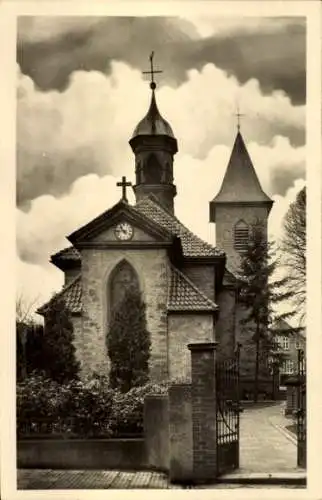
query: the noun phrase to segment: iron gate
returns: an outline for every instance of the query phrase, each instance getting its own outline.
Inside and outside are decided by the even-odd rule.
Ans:
[[[297,423],[297,463],[299,467],[306,467],[306,372],[305,355],[303,349],[298,349],[297,372],[297,409],[296,413]]]
[[[239,390],[239,374],[240,346],[238,345],[233,358],[216,364],[216,401],[217,405],[216,414],[217,465],[217,475],[223,474],[239,467],[239,443],[240,427],[239,423],[240,419]]]

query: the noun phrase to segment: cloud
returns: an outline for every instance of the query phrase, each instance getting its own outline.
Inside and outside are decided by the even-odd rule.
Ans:
[[[209,214],[208,203],[219,191],[227,166],[231,152],[231,147],[223,146],[215,146],[203,160],[193,158],[188,156],[182,157],[176,166],[175,177],[179,192],[176,203],[176,213],[183,222],[197,234],[211,243],[215,243],[215,230],[213,224],[208,224]],[[282,218],[285,211],[285,207],[294,193],[293,186],[299,190],[304,185],[305,173],[305,147],[294,148],[286,138],[275,137],[270,144],[261,146],[255,143],[250,143],[247,147],[263,190],[275,201],[269,221],[270,231],[273,237],[278,237]],[[276,182],[276,172],[284,171],[285,178],[289,178],[288,190],[280,190]],[[292,175],[296,168],[299,173],[299,177],[294,183]],[[190,202],[193,195],[193,203]]]
[[[283,219],[290,206],[290,204],[294,202],[298,193],[306,184],[305,179],[297,179],[290,185],[286,192],[283,196],[277,194],[273,196],[274,204],[270,214],[269,223],[269,233],[271,238],[278,242],[282,236],[283,232]]]
[[[17,255],[16,262],[16,271],[18,279],[17,297],[22,297],[24,303],[27,307],[31,306],[32,318],[39,323],[41,321],[41,317],[35,313],[38,307],[39,307],[51,298],[54,293],[60,290],[64,281],[63,274],[52,266],[48,265],[35,265],[22,261]]]
[[[188,71],[192,69],[201,69],[206,63],[211,63],[233,75],[242,83],[256,77],[265,93],[280,89],[287,93],[294,103],[301,104],[305,103],[305,18],[259,18],[225,19],[213,17],[202,18],[166,17],[81,17],[21,17],[18,21],[18,35],[17,58],[24,74],[31,76],[39,88],[46,90],[54,89],[63,90],[68,87],[70,75],[76,70],[94,70],[110,74],[113,60],[123,61],[140,70],[144,69],[149,52],[153,49],[157,52],[158,63],[165,70],[161,80],[167,85],[177,86],[186,81]]]
[[[96,175],[89,175],[75,181],[69,193],[59,199],[49,196],[44,196],[32,201],[30,210],[27,214],[17,208],[17,241],[18,247],[17,270],[20,289],[27,301],[36,301],[34,309],[49,299],[55,291],[59,291],[63,283],[63,273],[48,262],[51,254],[70,244],[65,237],[82,225],[88,222],[118,201],[120,194],[116,186],[116,178],[109,176],[100,178]],[[212,150],[205,161],[183,156],[176,169],[176,183],[178,187],[178,195],[176,201],[176,213],[180,220],[201,237],[215,245],[215,224],[208,224],[208,203],[220,187],[229,154],[229,149],[221,145]],[[303,180],[299,179],[286,191],[285,196],[273,195],[274,203],[269,219],[269,229],[270,239],[279,240],[282,230],[282,220],[290,204],[304,184]],[[264,170],[256,169],[264,188],[269,194],[270,180]],[[275,141],[268,158],[278,158],[279,141]],[[130,204],[134,202],[133,192],[129,197]],[[268,148],[264,148],[262,154],[269,153]],[[268,169],[274,169],[274,163]],[[199,181],[201,175],[204,182]]]
[[[32,201],[29,211],[25,212],[17,208],[17,243],[20,260],[36,265],[46,265],[51,254],[67,245],[66,236],[115,204],[120,199],[120,190],[116,186],[117,178],[111,175],[102,177],[92,174],[80,178],[73,183],[69,192],[60,198],[56,198],[51,195],[43,195]],[[196,159],[189,155],[182,155],[175,164],[175,181],[178,192],[175,203],[177,215],[189,228],[206,240],[215,244],[214,226],[208,223],[209,217],[208,203],[218,192],[225,172],[231,151],[229,147],[221,145],[213,147],[205,159]],[[269,196],[274,195],[274,183],[271,175],[283,164],[285,172],[292,171],[299,160],[304,162],[304,148],[293,148],[286,139],[277,137],[270,146],[249,145],[249,151],[262,186]],[[277,233],[280,212],[280,207],[284,207],[290,196],[288,190],[285,197],[275,194],[276,206],[273,211],[273,233]],[[303,185],[304,180],[298,180],[295,187]],[[132,192],[129,201],[134,203],[134,197]]]
[[[101,178],[93,174],[82,177],[74,182],[69,193],[61,198],[56,198],[51,195],[43,195],[32,201],[28,213],[17,208],[17,244],[18,254],[21,260],[36,265],[44,265],[49,261],[50,255],[70,244],[65,237],[75,230],[115,204],[119,198],[119,191],[116,187],[116,178],[109,176]]]
[[[62,92],[55,90],[42,92],[30,77],[18,72],[17,155],[18,200],[17,219],[18,274],[20,283],[32,300],[40,294],[39,303],[48,300],[54,290],[60,290],[64,275],[48,263],[50,255],[67,245],[65,236],[113,205],[121,197],[115,183],[122,174],[134,181],[134,159],[128,141],[135,126],[147,111],[150,97],[147,82],[143,80],[140,71],[121,61],[112,61],[109,74],[98,71],[75,71],[71,73],[68,87]],[[303,186],[305,175],[305,149],[303,145],[305,116],[305,108],[294,104],[284,92],[275,92],[265,95],[257,79],[251,79],[242,84],[234,77],[213,64],[204,64],[201,68],[188,71],[184,80],[175,88],[165,84],[157,90],[157,102],[162,115],[171,123],[179,144],[179,152],[175,158],[175,180],[178,190],[176,213],[181,220],[196,233],[208,241],[215,243],[214,225],[208,223],[208,203],[218,191],[230,154],[236,131],[236,100],[245,116],[242,121],[242,132],[264,190],[276,200],[270,218],[270,231],[274,236],[279,234],[282,218],[296,189]]]
[[[61,196],[67,193],[76,179],[93,172],[101,177],[108,175],[127,175],[133,179],[134,169],[133,155],[127,143],[135,126],[147,111],[150,98],[146,83],[138,71],[121,62],[113,62],[110,77],[94,71],[89,72],[79,71],[72,74],[69,87],[63,92],[54,91],[42,92],[37,89],[31,79],[18,70],[17,149],[17,204],[27,210],[30,206],[30,201],[45,194]],[[268,145],[276,135],[296,138],[303,134],[305,118],[305,107],[292,105],[288,97],[278,91],[268,96],[263,95],[257,81],[251,80],[242,85],[233,77],[209,63],[200,71],[194,70],[189,72],[187,81],[176,89],[165,86],[158,90],[157,100],[161,112],[170,122],[179,141],[179,152],[175,161],[186,155],[202,159],[206,158],[213,147],[220,144],[231,147],[236,128],[235,105],[238,96],[245,116],[242,126],[245,141]],[[279,173],[280,178],[276,173],[275,185],[283,184],[283,191],[287,186],[283,174]],[[280,173],[285,170],[282,163]],[[297,174],[302,174],[297,166]]]

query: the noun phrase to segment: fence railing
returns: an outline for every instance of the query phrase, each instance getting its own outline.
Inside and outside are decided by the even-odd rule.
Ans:
[[[67,417],[62,419],[39,418],[35,419],[23,419],[19,418],[17,422],[17,435],[18,439],[37,438],[63,438],[110,437],[112,433],[110,423],[109,421],[93,422],[89,419],[70,418]]]
[[[17,424],[17,439],[77,439],[100,438],[104,439],[109,438],[125,439],[140,438],[144,436],[143,430],[138,430],[135,432],[120,431],[114,428],[110,421],[102,421],[94,423],[84,417],[81,421],[79,418],[68,417],[55,420],[48,418],[18,419]]]

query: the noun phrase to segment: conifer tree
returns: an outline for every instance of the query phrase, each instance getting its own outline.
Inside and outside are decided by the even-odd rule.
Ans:
[[[277,343],[277,337],[281,334],[276,325],[293,317],[293,312],[277,313],[277,306],[291,297],[292,293],[287,287],[287,277],[275,278],[279,263],[276,257],[272,243],[267,242],[265,227],[260,220],[256,220],[250,229],[249,239],[247,247],[241,256],[241,263],[238,275],[240,281],[239,298],[244,307],[245,313],[242,320],[242,325],[252,333],[251,339],[255,346],[254,383],[254,401],[258,400],[258,393],[259,369],[260,359],[263,354],[267,357],[272,353],[278,358],[280,364],[283,358],[278,354]],[[293,334],[297,329],[290,326],[289,334]]]
[[[75,356],[75,348],[73,344],[74,335],[73,334],[73,325],[67,308],[63,299],[54,297],[51,302],[45,318],[45,327],[43,340],[44,346],[44,356],[46,361],[44,369],[47,376],[60,383],[79,378],[78,377],[79,364]]]
[[[122,299],[115,307],[113,311],[110,325],[106,340],[109,357],[111,362],[110,375],[110,384],[112,388],[117,388],[123,392],[127,392],[133,387],[143,385],[149,381],[149,360],[151,343],[146,321],[146,307],[139,292],[133,286],[126,290]]]

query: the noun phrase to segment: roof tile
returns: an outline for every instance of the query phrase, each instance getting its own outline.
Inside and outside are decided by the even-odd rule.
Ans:
[[[75,280],[65,287],[57,294],[45,304],[38,309],[37,312],[42,315],[44,315],[53,302],[59,298],[63,299],[67,308],[68,308],[71,313],[80,313],[82,309],[82,297],[81,276],[79,275]]]
[[[184,311],[188,310],[193,311],[214,311],[219,308],[215,303],[206,296],[191,280],[175,267],[171,266],[171,275],[168,290],[168,311]]]
[[[225,256],[224,252],[216,247],[204,241],[192,232],[173,215],[161,206],[153,195],[149,195],[149,196],[140,201],[134,206],[132,208],[141,214],[147,217],[162,227],[181,239],[184,257],[208,257]],[[80,254],[76,248],[72,246],[70,246],[58,252],[52,256],[52,259],[71,260],[76,261],[80,260]]]
[[[72,246],[70,246],[68,247],[63,249],[56,253],[51,256],[52,260],[53,258],[56,259],[61,258],[65,260],[74,260],[76,261],[80,259],[80,254],[76,248]]]
[[[223,256],[225,255],[223,251],[204,241],[193,233],[180,222],[176,217],[159,205],[159,203],[155,200],[153,195],[150,195],[137,203],[134,208],[168,230],[181,239],[183,251],[185,257],[200,257]]]

